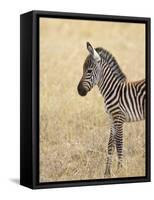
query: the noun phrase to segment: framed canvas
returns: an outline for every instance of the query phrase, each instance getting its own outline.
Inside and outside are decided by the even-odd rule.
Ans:
[[[150,18],[102,15],[69,13],[41,11],[32,11],[21,15],[20,20],[20,65],[21,69],[20,78],[21,113],[20,148],[20,184],[32,188],[63,187],[122,183],[141,182],[145,182],[150,181]]]

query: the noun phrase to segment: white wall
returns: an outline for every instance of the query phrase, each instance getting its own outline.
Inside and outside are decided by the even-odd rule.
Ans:
[[[11,198],[22,199],[34,198],[41,199],[93,199],[109,199],[113,198],[117,199],[145,199],[149,197],[151,200],[154,188],[154,183],[142,183],[134,184],[112,185],[104,186],[82,187],[74,188],[54,189],[50,189],[33,191],[18,185],[17,183],[19,179],[19,14],[31,10],[46,10],[90,13],[139,16],[151,17],[153,22],[154,16],[152,0],[140,1],[142,0],[96,0],[92,1],[88,0],[87,1],[79,0],[75,1],[71,0],[47,0],[41,1],[27,0],[23,1],[19,0],[7,0],[1,1],[0,10],[0,199],[11,199]],[[152,26],[152,36],[154,32],[154,26]],[[152,166],[153,168],[154,159],[152,159]],[[152,101],[154,97],[152,93]],[[153,107],[152,105],[152,111],[154,111]],[[152,146],[152,153],[154,149]],[[152,120],[153,122],[153,115]]]

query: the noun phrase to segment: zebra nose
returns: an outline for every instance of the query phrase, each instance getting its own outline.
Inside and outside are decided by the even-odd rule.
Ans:
[[[77,88],[79,95],[84,96],[88,93],[87,92],[83,86],[82,87],[82,83],[79,83],[78,87]]]

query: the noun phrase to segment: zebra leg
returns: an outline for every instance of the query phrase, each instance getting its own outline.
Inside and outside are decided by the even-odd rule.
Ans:
[[[116,131],[115,138],[116,147],[118,159],[118,171],[121,167],[122,168],[123,153],[123,123],[116,123],[115,127]]]
[[[114,128],[114,127],[111,127],[110,138],[109,137],[108,148],[108,153],[106,167],[104,175],[106,177],[110,177],[111,175],[111,170],[112,160],[112,156],[114,152],[115,146],[115,137],[114,139],[115,135],[114,131],[115,133]]]

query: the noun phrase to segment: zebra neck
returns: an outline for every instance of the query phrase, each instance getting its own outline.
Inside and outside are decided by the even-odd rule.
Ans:
[[[97,84],[101,93],[105,98],[113,92],[117,86],[126,80],[126,76],[125,75],[121,70],[119,65],[114,56],[108,51],[102,48],[96,48],[97,53],[98,52],[102,59],[101,63],[101,68],[99,77],[98,84]]]
[[[115,69],[113,72],[113,69],[109,67],[104,67],[102,70],[99,82],[98,83],[98,87],[100,91],[100,92],[105,99],[106,99],[113,94],[113,93],[121,84],[126,78],[122,72],[118,69],[118,73],[117,74]]]

